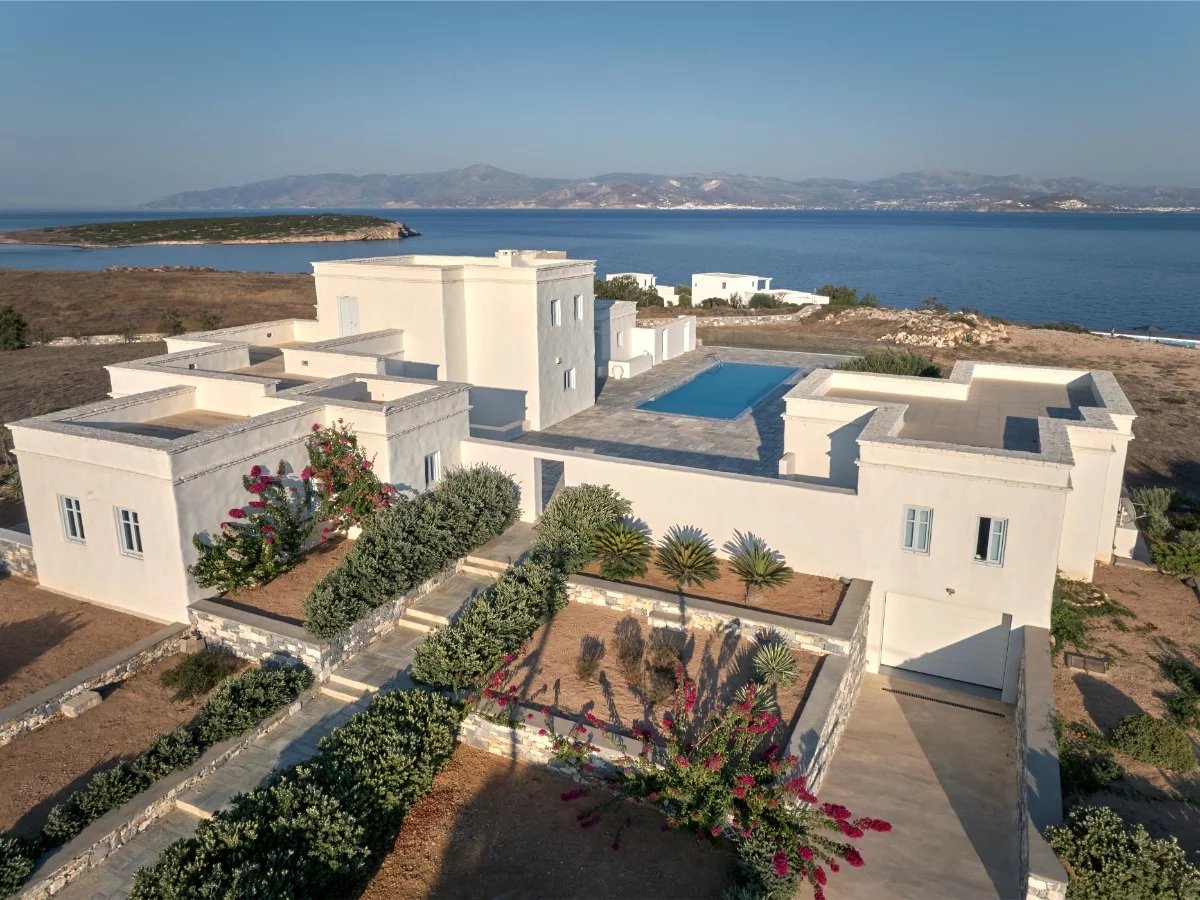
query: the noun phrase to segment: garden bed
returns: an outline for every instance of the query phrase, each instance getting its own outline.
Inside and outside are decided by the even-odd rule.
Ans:
[[[0,576],[0,708],[5,707],[84,668],[161,629],[160,623],[73,599],[40,588],[26,579]]]
[[[649,628],[640,619],[604,608],[571,603],[532,636],[517,659],[508,668],[511,673],[510,689],[526,704],[548,707],[567,716],[580,718],[589,713],[629,734],[632,725],[645,728],[660,720],[670,703],[670,697],[655,701],[645,691],[632,688],[619,663],[615,645],[617,624],[637,630],[649,648],[661,640],[678,647],[685,670],[695,680],[698,695],[697,708],[702,714],[710,709],[722,709],[753,676],[752,659],[756,644],[730,633]],[[774,739],[783,744],[795,724],[821,656],[793,650],[799,677],[778,691],[781,723]],[[603,640],[605,649],[593,680],[585,682],[575,672],[583,641]]]
[[[345,539],[336,539],[318,545],[304,554],[300,562],[291,569],[268,583],[252,588],[246,588],[221,595],[217,602],[293,624],[303,625],[305,618],[303,604],[315,585],[331,570],[338,565],[354,543]]]
[[[832,622],[847,586],[838,580],[798,572],[782,586],[764,589],[761,602],[752,604],[746,603],[746,588],[727,560],[718,560],[719,575],[716,580],[683,591],[685,597],[715,601],[742,608],[816,621],[826,624]],[[625,581],[612,581],[612,583],[653,589],[678,594],[677,585],[651,563],[644,575]],[[599,562],[592,562],[583,570],[586,574],[599,578]]]
[[[687,898],[716,897],[733,884],[733,852],[725,843],[698,842],[690,833],[660,830],[664,819],[653,809],[630,806],[614,809],[595,828],[582,829],[576,815],[590,804],[588,798],[565,803],[559,798],[573,783],[539,766],[513,762],[460,744],[447,768],[435,778],[432,791],[410,811],[395,841],[362,896],[368,900],[433,898],[490,900],[497,897],[587,897]],[[633,822],[621,835],[619,852],[613,852],[614,831],[627,815]]]
[[[173,700],[174,689],[161,685],[159,675],[185,658],[178,654],[148,666],[121,683],[99,691],[105,700],[76,718],[61,717],[0,747],[0,824],[0,834],[11,829],[30,836],[40,830],[51,807],[85,783],[89,777],[143,751],[155,736],[191,719],[204,695],[182,703]]]

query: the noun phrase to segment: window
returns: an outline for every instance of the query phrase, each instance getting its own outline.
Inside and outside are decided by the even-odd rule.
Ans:
[[[561,325],[561,299],[552,299],[550,307],[551,319],[551,326],[557,326]]]
[[[573,309],[574,319],[581,322],[584,318],[584,314],[583,295],[575,295],[573,299]]]
[[[440,449],[429,454],[424,457],[424,467],[425,485],[427,489],[432,487],[440,480],[441,474],[441,470]]]
[[[85,543],[85,534],[80,501],[76,498],[64,496],[59,496],[65,538],[69,540],[81,543]]]
[[[119,541],[122,553],[126,555],[139,557],[143,556],[143,550],[139,516],[137,512],[129,509],[120,508],[116,509]]]
[[[623,331],[618,330],[616,334],[616,345],[618,348],[622,347],[624,342],[623,337]]]
[[[569,368],[563,372],[563,384],[564,390],[574,390],[576,386],[576,372],[575,368]]]
[[[990,565],[1003,566],[1007,528],[1007,519],[988,517],[980,517],[978,521],[975,555],[975,560]]]
[[[932,509],[917,507],[905,507],[902,537],[902,546],[905,551],[924,554],[929,554],[931,538]]]

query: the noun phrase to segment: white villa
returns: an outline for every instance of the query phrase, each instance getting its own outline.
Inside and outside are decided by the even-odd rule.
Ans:
[[[423,491],[449,467],[489,462],[512,474],[522,487],[522,518],[533,521],[557,484],[608,483],[621,493],[656,536],[675,523],[702,527],[719,545],[737,529],[761,536],[797,571],[871,582],[866,667],[906,669],[990,688],[1008,703],[1016,696],[1024,626],[1048,627],[1055,571],[1085,580],[1128,539],[1117,531],[1123,472],[1134,412],[1111,373],[959,362],[948,380],[846,373],[792,353],[771,360],[787,370],[731,417],[707,417],[702,407],[679,414],[638,408],[717,366],[749,365],[737,352],[697,353],[695,320],[688,315],[640,329],[632,304],[593,300],[594,261],[568,259],[562,252],[501,250],[494,257],[404,256],[314,263],[318,316],[171,337],[166,355],[108,366],[111,400],[10,424],[23,482],[38,578],[44,588],[166,621],[187,621],[189,603],[207,596],[188,576],[193,534],[214,528],[241,496],[240,478],[252,464],[304,466],[304,440],[313,423],[352,422],[380,477],[404,490]],[[694,298],[719,295],[706,279],[716,279],[730,295],[770,290],[770,278],[709,274],[693,277]]]
[[[698,304],[704,300],[715,298],[729,301],[733,306],[745,306],[753,295],[760,293],[771,294],[781,301],[801,305],[805,304],[826,305],[830,301],[827,297],[813,293],[789,289],[771,288],[773,278],[764,276],[713,272],[693,274],[691,282],[693,303]],[[673,301],[665,301],[670,305],[674,305]]]

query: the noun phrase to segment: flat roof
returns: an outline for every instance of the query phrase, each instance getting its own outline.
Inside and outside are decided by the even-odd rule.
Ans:
[[[314,268],[346,265],[363,267],[418,268],[433,268],[437,269],[470,267],[532,269],[595,263],[595,260],[567,258],[565,251],[541,250],[515,250],[511,251],[499,251],[494,256],[465,256],[430,254],[416,254],[328,260],[313,263]]]
[[[1066,384],[1057,384],[985,378],[971,380],[965,399],[946,399],[849,388],[831,388],[823,394],[826,398],[901,403],[907,407],[897,437],[948,444],[1030,452],[1040,452],[1038,417],[1082,421],[1081,407],[1097,405],[1089,379],[1081,378]]]
[[[216,428],[246,419],[247,417],[203,409],[194,409],[183,412],[140,422],[110,422],[79,420],[73,423],[80,426],[168,440],[173,440]]]
[[[758,279],[765,278],[771,278],[772,276],[749,274],[743,274],[720,272],[707,272],[703,273],[695,273],[694,277],[708,276],[713,277],[736,278],[754,278]]]

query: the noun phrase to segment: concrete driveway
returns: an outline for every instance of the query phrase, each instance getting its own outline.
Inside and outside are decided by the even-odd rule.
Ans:
[[[902,679],[866,674],[860,694],[820,792],[822,800],[846,805],[855,814],[887,819],[894,827],[891,833],[871,834],[857,842],[867,865],[858,871],[845,866],[830,882],[829,896],[845,900],[974,900],[982,898],[1018,899],[1015,728],[1015,708],[994,701]]]

